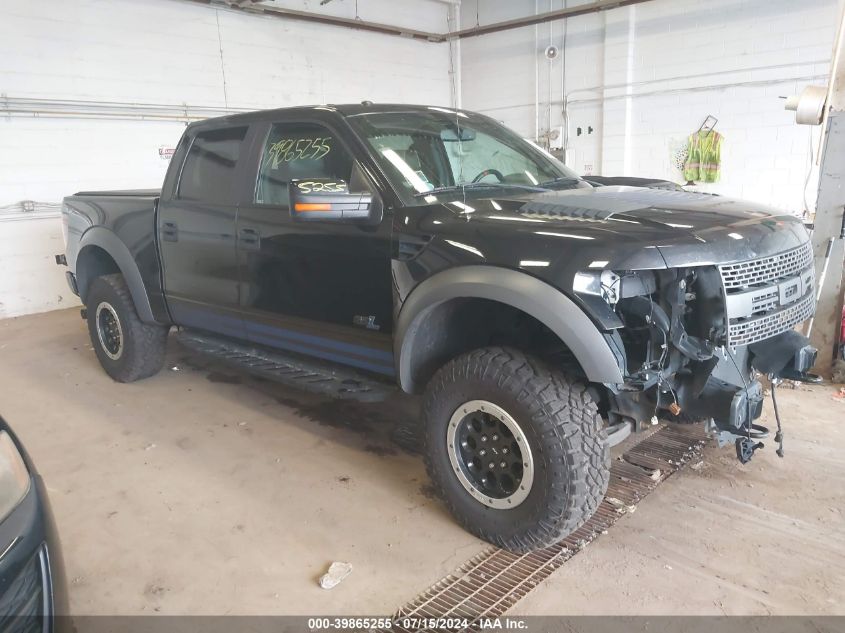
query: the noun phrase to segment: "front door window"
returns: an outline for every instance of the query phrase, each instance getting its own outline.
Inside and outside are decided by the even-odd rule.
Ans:
[[[262,151],[255,192],[255,203],[289,207],[289,184],[291,180],[314,180],[322,182],[335,180],[344,183],[349,183],[353,170],[353,157],[326,127],[308,123],[280,123],[272,126]]]

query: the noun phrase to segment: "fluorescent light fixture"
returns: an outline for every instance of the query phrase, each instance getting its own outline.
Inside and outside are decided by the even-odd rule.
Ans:
[[[430,191],[433,187],[428,183],[424,182],[414,170],[392,149],[382,149],[382,154],[391,162],[419,193]]]
[[[478,256],[483,258],[484,256],[482,252],[476,248],[466,244],[459,242],[451,240],[444,240],[449,244],[455,247],[472,253]]]
[[[595,260],[589,264],[589,268],[602,268],[606,267],[609,263],[609,261],[607,260]]]
[[[548,267],[551,263],[548,261],[526,260],[522,260],[518,263],[520,267]]]
[[[460,209],[464,212],[468,213],[472,213],[476,210],[474,208],[464,203],[459,201],[457,201],[448,203]]]
[[[494,200],[490,200],[491,205],[494,209],[498,211],[502,211],[502,207]]]
[[[744,239],[742,235],[738,233],[732,232],[727,235],[733,239],[738,240]]]
[[[567,238],[582,240],[591,240],[595,239],[595,237],[555,232],[537,231],[534,233],[538,235],[555,236]]]

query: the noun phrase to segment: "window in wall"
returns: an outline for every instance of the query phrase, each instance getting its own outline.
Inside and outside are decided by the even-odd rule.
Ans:
[[[247,130],[245,126],[199,132],[196,136],[185,160],[179,185],[178,197],[182,199],[200,201],[219,204],[235,203],[234,180],[236,166]]]
[[[273,125],[263,148],[255,193],[255,203],[288,206],[289,202],[288,191],[289,181],[297,179],[336,179],[350,184],[350,190],[354,190],[354,185],[350,181],[353,169],[353,158],[345,148],[327,128],[316,124],[296,123],[279,123]]]

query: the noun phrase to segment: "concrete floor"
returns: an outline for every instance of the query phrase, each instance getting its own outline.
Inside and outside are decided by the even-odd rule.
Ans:
[[[222,369],[172,343],[166,369],[152,379],[129,385],[114,384],[98,366],[76,309],[0,321],[0,412],[21,436],[47,482],[63,542],[73,614],[201,613],[206,614],[388,614],[486,546],[460,529],[431,494],[420,458],[402,451],[390,438],[398,420],[416,417],[416,402],[402,397],[375,405],[328,401]],[[680,472],[514,608],[517,614],[845,614],[845,402],[833,399],[832,386],[779,391],[787,432],[786,459],[779,460],[770,446],[745,467],[736,462],[730,449],[707,448],[703,468]],[[319,589],[315,581],[333,559],[352,562],[353,574],[332,592]]]

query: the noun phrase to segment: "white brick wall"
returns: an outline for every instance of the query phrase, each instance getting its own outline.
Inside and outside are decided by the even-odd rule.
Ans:
[[[528,27],[465,43],[462,50],[463,106],[488,112],[529,137],[535,134],[535,88],[539,93],[540,132],[547,130],[548,84],[552,82],[552,128],[564,124],[561,104],[567,95],[570,139],[568,163],[583,174],[592,164],[594,173],[665,178],[681,182],[681,174],[672,167],[670,150],[697,129],[708,113],[720,119],[717,128],[724,135],[722,181],[701,189],[752,200],[799,213],[803,209],[804,185],[810,163],[809,136],[813,132],[817,146],[819,129],[797,126],[780,98],[797,92],[808,83],[825,84],[839,12],[836,0],[655,0],[638,5],[568,20],[565,56],[553,62],[551,75],[542,52],[550,42],[563,46],[563,23],[555,24],[550,38],[547,26]],[[504,11],[512,16],[563,8],[563,0],[513,0],[507,3],[476,0],[463,0],[462,25],[482,24],[502,19]],[[505,79],[519,78],[510,86],[495,69],[502,64]],[[806,192],[812,205],[815,187],[812,181]],[[565,6],[574,6],[587,0],[569,0]],[[539,59],[539,82],[535,84],[535,68]],[[597,131],[588,135],[588,125]]]
[[[265,108],[307,104],[373,101],[451,103],[448,46],[362,31],[256,15],[177,0],[0,0],[0,97],[125,103],[184,104],[195,107]],[[160,145],[174,147],[185,125],[176,121],[109,120],[62,118],[0,117],[0,207],[25,199],[54,203],[69,193],[85,189],[159,187],[168,164],[157,156]],[[0,318],[62,307],[74,300],[64,284],[63,270],[52,263],[52,255],[61,251],[59,219],[39,219],[0,223]],[[446,31],[447,4],[431,0],[334,2],[323,6],[312,0],[288,0],[277,5],[354,17],[356,4],[361,18],[429,31]]]
[[[564,55],[550,64],[541,56],[548,43],[563,47],[562,22],[466,39],[461,44],[462,106],[486,112],[528,137],[564,125],[563,102],[568,102],[569,165],[582,172],[681,179],[670,163],[670,149],[698,127],[708,113],[719,118],[718,130],[725,135],[722,181],[705,189],[799,212],[810,158],[808,134],[819,129],[796,126],[779,97],[794,93],[808,83],[824,83],[838,14],[837,0],[654,0],[640,5],[568,20]],[[371,100],[450,104],[449,46],[249,14],[174,0],[0,0],[0,96],[241,108],[279,107],[293,104]],[[157,156],[158,146],[175,144],[184,126],[172,121],[45,119],[0,117],[0,206],[23,199],[55,201],[80,188],[158,187],[167,164]],[[53,253],[60,226],[54,220],[39,220],[19,232],[0,222],[0,252],[11,252],[10,240],[26,240],[23,250],[42,263],[27,292],[21,291],[11,266],[0,266],[0,317],[68,305],[53,290],[62,270],[44,264]],[[278,5],[353,17],[357,3],[361,18],[439,32],[446,29],[446,4],[430,0],[362,0],[321,5],[315,0],[279,0]],[[488,23],[592,0],[462,0],[461,26]],[[812,205],[814,184],[806,188]]]
[[[54,261],[54,254],[62,251],[64,247],[59,222],[54,219],[30,219],[25,221],[0,221],[0,296],[0,317],[41,312],[50,309],[70,307],[78,304],[78,300],[68,288],[64,274]]]
[[[448,52],[445,47],[398,37],[210,7],[179,0],[76,0],[67,3],[60,0],[0,0],[0,92],[13,97],[35,96],[53,98],[207,105],[260,108],[319,103],[387,99],[400,102],[420,100],[449,103],[447,78]],[[361,17],[443,32],[446,26],[446,5],[429,0],[407,0],[399,12],[391,0],[358,0]],[[323,6],[304,0],[279,4],[322,12],[354,12],[353,3],[333,3]]]

